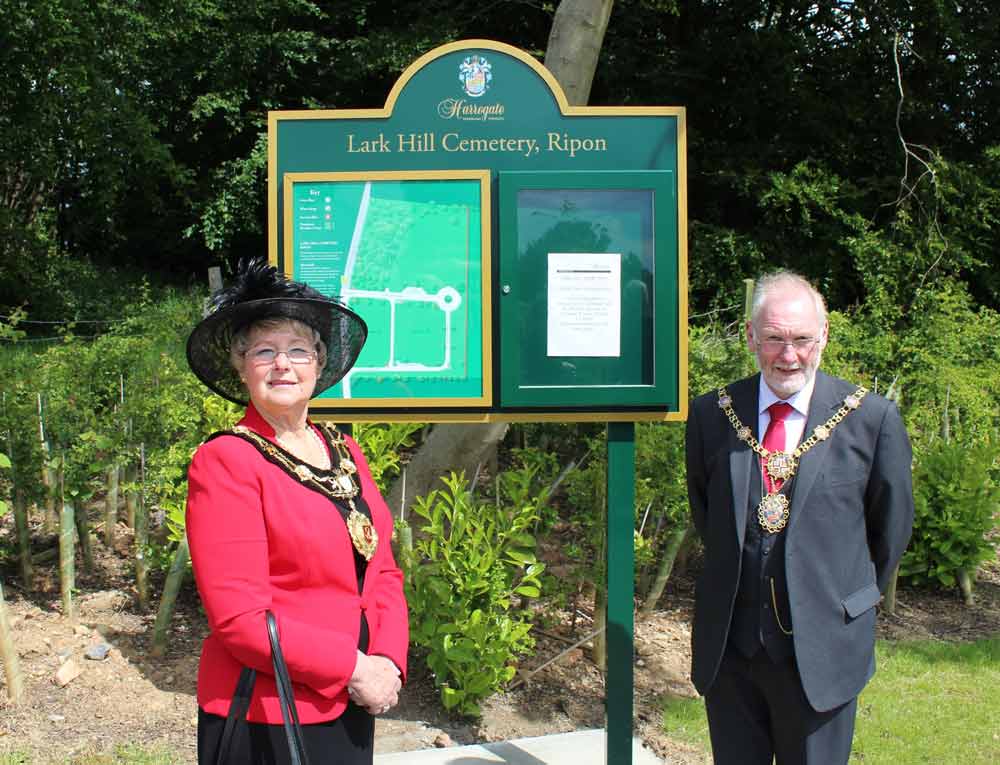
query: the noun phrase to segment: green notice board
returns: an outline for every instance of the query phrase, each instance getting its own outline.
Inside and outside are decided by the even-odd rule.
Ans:
[[[357,366],[343,382],[312,402],[312,415],[347,420],[491,421],[555,419],[605,421],[685,419],[687,395],[686,133],[684,108],[661,106],[571,106],[551,73],[530,54],[494,40],[467,40],[440,46],[417,59],[402,74],[381,108],[279,111],[268,114],[268,243],[270,260],[286,273],[346,302],[366,320],[371,331]]]
[[[491,402],[490,377],[483,338],[489,338],[489,240],[482,213],[489,210],[489,171],[458,171],[454,172],[408,172],[369,174],[335,173],[289,174],[285,175],[286,249],[294,277],[347,304],[367,321],[370,337],[350,374],[320,397],[347,407],[400,406],[415,398],[429,405],[445,403],[486,406]]]
[[[673,173],[666,171],[635,172],[501,173],[499,181],[500,251],[501,402],[502,407],[657,407],[676,410],[678,403],[677,365],[676,220],[668,211],[675,209]]]

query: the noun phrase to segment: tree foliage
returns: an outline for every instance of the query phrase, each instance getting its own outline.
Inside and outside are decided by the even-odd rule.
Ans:
[[[618,0],[612,7],[589,99],[595,105],[679,104],[687,108],[691,394],[700,393],[752,369],[736,330],[742,318],[743,280],[775,267],[791,267],[817,282],[833,308],[825,368],[885,391],[893,382],[920,459],[929,454],[943,412],[949,411],[956,439],[981,444],[1000,428],[1000,358],[995,340],[1000,329],[1000,224],[1000,21],[991,3],[887,0],[883,2],[720,2],[716,0]],[[40,355],[11,352],[4,419],[30,421],[36,406],[34,380],[46,380],[52,437],[70,456],[71,482],[84,492],[86,471],[117,447],[125,409],[133,406],[131,444],[172,437],[173,451],[154,452],[149,474],[164,502],[178,508],[184,451],[227,413],[206,404],[173,352],[198,311],[193,300],[177,311],[170,329],[147,343],[134,336],[156,331],[132,314],[162,282],[186,285],[208,266],[264,249],[267,110],[379,107],[405,66],[435,46],[462,38],[485,37],[512,43],[541,58],[558,4],[531,0],[320,3],[316,0],[32,0],[0,0],[0,314],[0,343],[15,343],[61,332],[66,342]],[[640,428],[637,527],[650,500],[653,521],[639,541],[652,556],[683,512],[679,427]],[[594,531],[581,554],[597,549],[599,461],[591,459],[568,484],[581,503],[580,524]],[[158,392],[115,408],[114,366],[121,364]],[[40,463],[40,446],[30,431],[9,444],[14,462]],[[563,456],[580,459],[595,428],[573,426]],[[81,373],[93,384],[68,393]],[[109,336],[87,345],[80,337],[103,334]],[[119,325],[83,323],[127,319]]]
[[[834,308],[848,308],[884,293],[899,307],[913,304],[906,288],[950,275],[964,282],[978,303],[997,304],[1000,286],[992,256],[996,249],[1000,92],[997,81],[1000,24],[986,0],[957,4],[936,2],[749,2],[620,0],[611,7],[590,104],[677,104],[687,107],[692,306],[696,311],[725,307],[728,274],[753,275],[766,266],[793,266],[822,284]],[[492,4],[365,0],[347,5],[301,0],[172,0],[162,3],[65,0],[0,0],[0,158],[1,308],[27,304],[34,319],[98,310],[64,288],[81,270],[119,268],[183,283],[206,266],[264,247],[266,112],[272,109],[373,107],[381,105],[396,78],[411,61],[436,45],[467,37],[491,37],[541,54],[558,5],[510,0]]]

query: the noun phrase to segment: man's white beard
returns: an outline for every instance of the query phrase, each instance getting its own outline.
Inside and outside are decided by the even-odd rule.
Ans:
[[[821,361],[822,350],[817,349],[811,363],[800,364],[795,375],[789,377],[783,375],[775,379],[765,373],[758,353],[754,354],[756,366],[761,372],[765,382],[780,399],[787,399],[804,388],[813,379]]]

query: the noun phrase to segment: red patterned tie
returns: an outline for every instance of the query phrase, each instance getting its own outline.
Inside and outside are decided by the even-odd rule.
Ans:
[[[785,451],[786,443],[785,419],[793,410],[792,406],[783,402],[777,402],[768,407],[770,419],[761,445],[770,452]],[[778,491],[783,483],[782,479],[776,479],[772,482],[764,466],[764,460],[762,459],[762,469],[765,490],[769,493]]]

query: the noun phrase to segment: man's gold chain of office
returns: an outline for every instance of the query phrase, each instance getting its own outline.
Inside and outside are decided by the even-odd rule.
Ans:
[[[769,486],[774,488],[776,481],[788,482],[795,474],[801,457],[816,444],[829,438],[834,428],[851,412],[859,408],[868,390],[860,385],[855,392],[845,397],[843,404],[824,424],[815,427],[812,433],[791,452],[769,451],[755,437],[752,430],[741,422],[732,407],[732,399],[725,386],[718,390],[718,404],[734,427],[737,437],[748,444],[752,451],[761,457],[765,471],[770,479]],[[763,498],[757,508],[757,517],[762,528],[769,533],[779,532],[787,525],[790,505],[788,498],[778,490],[771,489]]]

